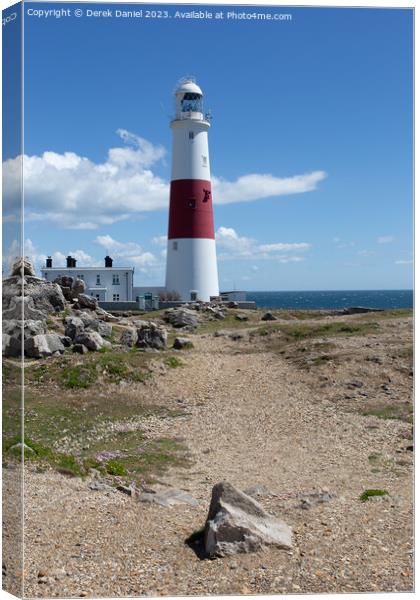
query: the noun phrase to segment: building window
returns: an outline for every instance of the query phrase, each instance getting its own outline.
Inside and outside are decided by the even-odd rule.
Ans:
[[[78,274],[77,277],[78,278],[82,280],[84,280],[84,274]]]
[[[189,139],[192,139],[190,140],[194,139],[194,132],[190,131],[189,134]]]
[[[113,301],[116,302],[114,301],[119,301],[120,297],[120,295],[118,294],[113,294]]]
[[[206,167],[207,165],[207,156],[203,156],[202,154],[202,166]]]
[[[101,283],[100,278],[100,274],[97,274],[96,277],[96,285],[100,285]]]
[[[178,243],[177,241],[173,241],[172,248],[173,246],[173,250],[177,251],[178,249]]]
[[[100,299],[100,294],[95,294],[97,300],[99,301]]]
[[[113,285],[120,285],[119,275],[117,274],[113,274]]]
[[[188,202],[188,207],[194,209],[195,209],[196,205],[196,202],[194,198],[193,199],[189,199]]]

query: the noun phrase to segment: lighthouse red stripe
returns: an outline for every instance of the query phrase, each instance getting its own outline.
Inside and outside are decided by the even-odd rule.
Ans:
[[[180,179],[171,182],[168,239],[181,238],[205,238],[214,239],[214,228],[211,189],[211,181],[200,180]]]

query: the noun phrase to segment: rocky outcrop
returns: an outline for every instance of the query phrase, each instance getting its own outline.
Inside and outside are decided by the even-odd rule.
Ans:
[[[19,276],[21,277],[27,275],[32,276],[36,275],[35,271],[31,262],[27,257],[21,257],[16,259],[11,268],[11,276]]]
[[[83,322],[80,317],[74,316],[69,316],[64,319],[65,327],[65,336],[69,337],[73,340],[79,335],[83,332],[85,327]]]
[[[182,308],[176,308],[170,309],[165,312],[165,320],[169,323],[176,328],[189,327],[194,328],[198,326],[199,318],[196,311],[181,307]]]
[[[58,284],[61,288],[64,296],[67,301],[72,302],[73,300],[78,298],[80,294],[84,294],[86,287],[85,283],[82,279],[74,278],[70,276],[58,276],[54,281],[54,283]]]
[[[40,320],[30,320],[30,319],[23,321],[16,319],[12,320],[3,320],[3,333],[15,338],[21,342],[23,336],[24,340],[35,335],[47,333],[47,328],[46,321]]]
[[[101,336],[106,337],[108,337],[112,335],[112,325],[109,323],[104,322],[98,319],[94,319],[87,325],[86,329],[98,332]]]
[[[9,357],[17,357],[21,356],[22,348],[22,344],[17,338],[13,337],[6,333],[2,333],[2,352],[4,356]]]
[[[270,312],[266,312],[261,318],[262,321],[274,321],[278,319]]]
[[[130,328],[122,331],[119,342],[122,345],[130,348],[135,347],[138,339],[137,330],[134,328]]]
[[[167,332],[165,328],[153,322],[142,322],[136,321],[135,323],[137,327],[137,347],[142,348],[152,348],[160,350],[166,348],[167,338]],[[137,325],[141,323],[140,327]]]
[[[93,297],[86,294],[79,294],[77,301],[77,304],[78,308],[83,309],[96,310],[98,307],[98,303],[97,299]]]
[[[81,344],[85,346],[92,351],[97,351],[103,348],[107,348],[112,347],[110,343],[102,338],[100,334],[94,331],[85,331],[76,336],[74,340],[74,344]]]
[[[64,351],[64,346],[60,338],[60,336],[54,333],[50,333],[46,334],[41,334],[31,337],[26,340],[24,345],[25,355],[31,358],[40,358],[63,353]]]
[[[206,553],[210,557],[220,557],[240,553],[254,552],[262,549],[266,546],[271,545],[289,550],[292,546],[292,530],[287,524],[267,513],[257,501],[235,488],[227,482],[222,482],[213,487],[210,506],[204,534],[204,544]]]
[[[190,339],[182,337],[176,337],[173,344],[173,348],[179,350],[193,347],[193,344]]]

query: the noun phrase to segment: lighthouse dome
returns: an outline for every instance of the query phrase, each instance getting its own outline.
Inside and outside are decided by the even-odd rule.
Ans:
[[[201,96],[203,95],[202,91],[198,85],[197,85],[193,79],[185,79],[178,83],[175,93],[175,95],[188,93],[197,94]]]

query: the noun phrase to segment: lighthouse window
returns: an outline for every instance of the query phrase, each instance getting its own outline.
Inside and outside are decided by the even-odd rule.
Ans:
[[[177,251],[178,249],[178,243],[177,241],[173,241],[173,250]]]
[[[190,131],[189,134],[189,139],[192,139],[190,140],[194,139],[194,132]]]
[[[207,166],[207,156],[202,156],[202,164],[203,166]]]
[[[189,208],[193,208],[193,210],[196,206],[196,202],[195,199],[189,199],[188,202],[188,206]]]
[[[200,94],[194,93],[186,93],[183,98],[181,102],[181,108],[182,112],[190,112],[188,111],[197,112],[202,112],[202,98]]]

